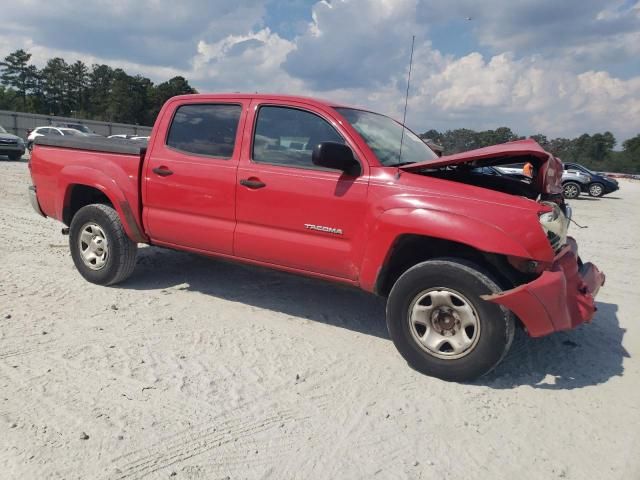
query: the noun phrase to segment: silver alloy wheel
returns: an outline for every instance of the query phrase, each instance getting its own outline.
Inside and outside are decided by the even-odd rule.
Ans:
[[[602,195],[603,189],[601,185],[596,183],[592,184],[589,188],[589,192],[591,196],[598,197]]]
[[[575,198],[579,195],[579,191],[578,187],[574,184],[570,183],[564,186],[564,196],[568,198]]]
[[[86,266],[93,270],[100,270],[106,265],[109,253],[108,246],[108,241],[102,228],[95,223],[90,222],[83,225],[78,241],[81,257]]]
[[[480,338],[480,324],[477,312],[469,300],[460,293],[452,289],[441,287],[436,287],[419,293],[412,302],[409,308],[409,328],[413,338],[421,349],[431,355],[441,359],[451,360],[463,357],[472,351]]]

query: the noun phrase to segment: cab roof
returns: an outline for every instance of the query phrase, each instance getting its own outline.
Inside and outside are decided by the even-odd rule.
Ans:
[[[359,108],[337,102],[313,97],[280,94],[258,93],[244,93],[239,92],[235,93],[203,93],[182,95],[172,98],[178,100],[187,100],[200,99],[209,101],[214,100],[228,100],[239,99],[264,100],[287,103],[292,102],[303,103],[316,106],[333,108],[340,107]]]

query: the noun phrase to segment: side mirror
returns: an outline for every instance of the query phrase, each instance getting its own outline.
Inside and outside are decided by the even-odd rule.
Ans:
[[[357,176],[361,175],[362,171],[360,163],[356,160],[351,149],[346,145],[335,142],[324,142],[315,146],[312,153],[312,162],[314,165],[340,170],[351,176]]]

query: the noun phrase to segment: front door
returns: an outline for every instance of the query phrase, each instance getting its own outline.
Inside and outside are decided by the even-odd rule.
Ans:
[[[238,170],[237,209],[237,224],[233,250],[236,256],[309,272],[352,280],[357,279],[360,254],[358,246],[363,244],[364,218],[368,185],[368,165],[363,165],[364,174],[358,177],[349,176],[339,171],[317,167],[312,164],[311,153],[314,146],[324,141],[346,142],[345,137],[332,126],[325,113],[308,108],[296,108],[253,102],[247,125],[253,122],[254,130],[245,134],[253,136],[249,141],[245,135],[245,144],[251,143],[252,148],[244,152]]]
[[[168,131],[166,138],[156,138],[151,150],[144,173],[144,221],[152,242],[163,245],[185,247],[207,252],[231,254],[235,224],[235,197],[237,168],[241,150],[241,127],[248,104],[240,101],[232,103],[182,103],[170,118],[164,118],[157,131]]]

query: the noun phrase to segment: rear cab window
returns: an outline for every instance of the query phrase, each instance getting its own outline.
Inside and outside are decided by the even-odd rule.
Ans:
[[[166,139],[166,145],[172,149],[189,154],[222,159],[232,159],[236,141],[236,136],[242,109],[241,104],[186,104],[178,107],[172,120]]]

